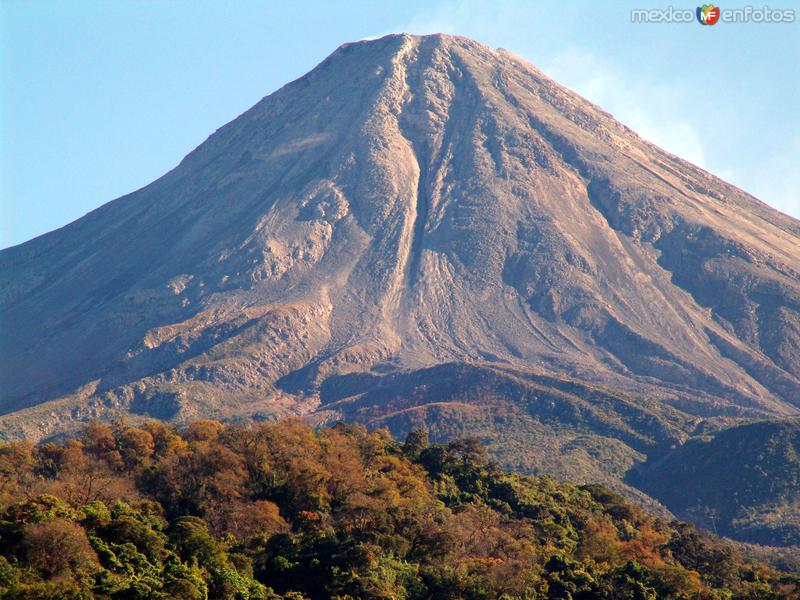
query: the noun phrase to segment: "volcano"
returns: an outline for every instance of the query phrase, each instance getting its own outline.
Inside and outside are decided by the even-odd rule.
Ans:
[[[471,433],[487,439],[503,461],[517,468],[620,483],[626,469],[695,435],[751,419],[791,418],[800,414],[800,223],[718,178],[646,141],[612,117],[509,52],[450,35],[402,35],[343,45],[311,72],[268,96],[212,135],[164,177],[49,234],[0,252],[1,385],[0,430],[5,437],[41,439],[72,430],[84,421],[129,415],[182,422],[200,417],[246,420],[299,415],[319,423],[347,419],[401,431],[424,425],[441,437]]]

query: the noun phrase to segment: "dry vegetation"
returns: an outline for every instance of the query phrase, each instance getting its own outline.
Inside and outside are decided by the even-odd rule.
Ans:
[[[415,429],[401,445],[384,430],[368,433],[363,427],[339,425],[316,432],[293,420],[243,429],[202,420],[180,431],[162,423],[89,425],[80,439],[38,446],[18,441],[0,446],[0,598],[184,598],[465,598],[619,598],[642,599],[671,598],[797,598],[800,579],[742,559],[732,546],[713,540],[684,524],[655,518],[602,487],[564,484],[549,478],[506,474],[487,460],[482,445],[470,439],[430,445],[426,433]]]

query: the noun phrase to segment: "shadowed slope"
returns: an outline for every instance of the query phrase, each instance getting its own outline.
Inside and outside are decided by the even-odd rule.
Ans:
[[[724,430],[711,437],[694,439],[636,470],[630,477],[632,482],[662,501],[681,518],[690,519],[710,530],[755,543],[770,545],[800,546],[800,421],[758,422]]]

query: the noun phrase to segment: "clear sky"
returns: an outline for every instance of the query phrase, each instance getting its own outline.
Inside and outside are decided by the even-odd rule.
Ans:
[[[800,3],[769,1],[769,8],[795,8],[798,14],[794,24],[632,24],[630,8],[696,8],[679,0],[631,2],[500,0],[484,1],[264,1],[104,0],[86,1],[0,0],[0,48],[2,67],[0,109],[0,248],[17,244],[70,222],[97,206],[149,183],[170,169],[209,134],[288,81],[301,76],[342,43],[399,31],[457,33],[517,53],[607,110],[648,139],[734,183],[781,210],[800,218]],[[736,5],[765,6],[749,0]]]

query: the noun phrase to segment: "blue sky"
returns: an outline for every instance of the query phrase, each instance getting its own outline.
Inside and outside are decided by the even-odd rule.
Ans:
[[[301,76],[342,43],[398,31],[458,33],[514,52],[606,109],[648,139],[734,183],[781,210],[800,218],[800,23],[784,24],[632,24],[630,8],[696,7],[676,0],[639,2],[425,1],[218,2],[137,0],[87,1],[1,0],[0,5],[0,59],[2,66],[0,109],[0,248],[14,245],[68,223],[97,206],[145,185],[171,168],[209,134],[288,81]],[[771,8],[796,6],[800,20],[800,4],[769,2]]]

